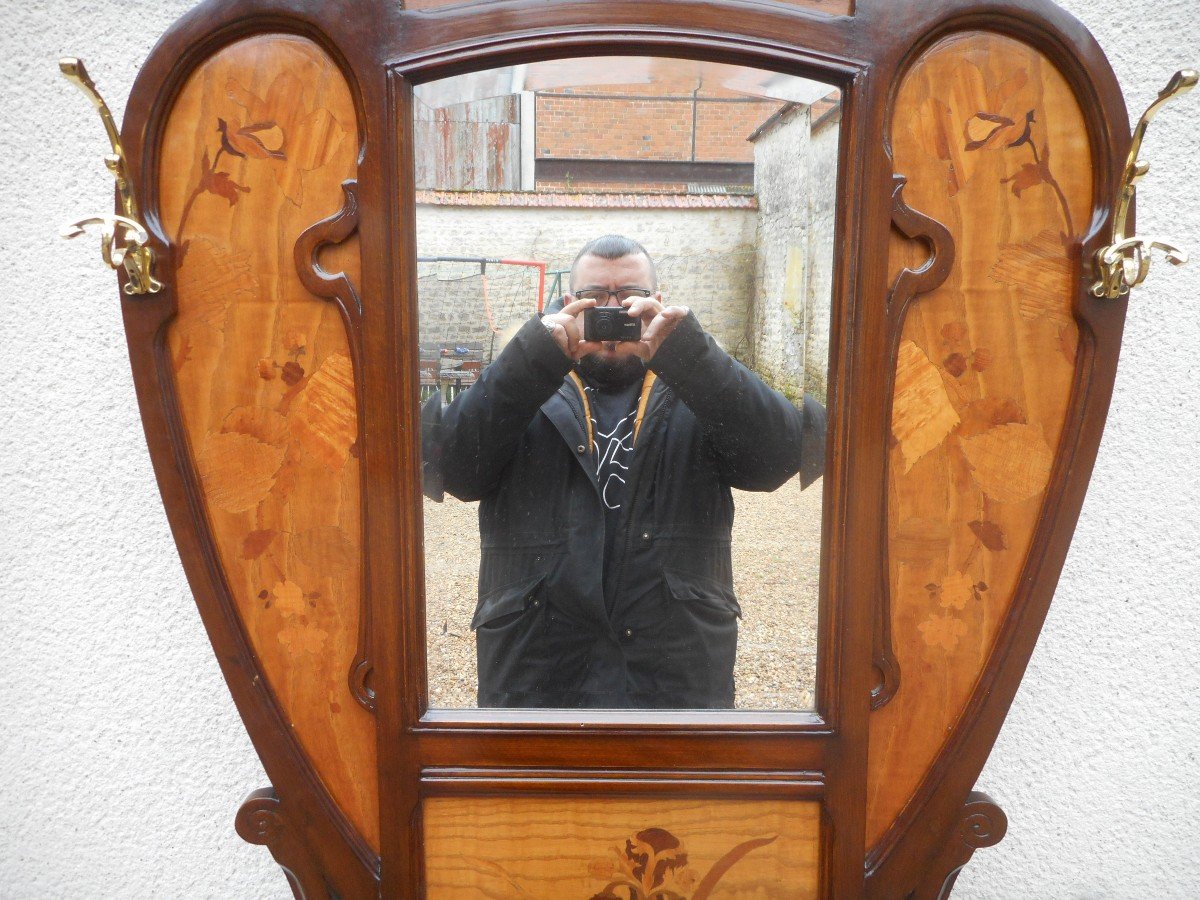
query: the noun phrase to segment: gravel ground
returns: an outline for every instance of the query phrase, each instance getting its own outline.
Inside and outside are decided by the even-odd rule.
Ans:
[[[797,478],[770,495],[734,491],[736,513],[733,534],[733,562],[736,590],[743,612],[735,673],[737,709],[809,709],[813,706],[816,653],[822,480],[802,492]],[[462,503],[448,496],[443,504],[425,500],[426,578],[430,706],[441,708],[469,708],[475,706],[476,660],[473,634],[468,627],[476,604],[479,549],[476,503]]]

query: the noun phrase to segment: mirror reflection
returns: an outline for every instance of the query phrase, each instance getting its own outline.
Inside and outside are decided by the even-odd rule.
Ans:
[[[429,683],[431,707],[806,709],[813,706],[840,100],[834,86],[762,70],[675,59],[590,57],[479,72],[417,86],[414,107]]]

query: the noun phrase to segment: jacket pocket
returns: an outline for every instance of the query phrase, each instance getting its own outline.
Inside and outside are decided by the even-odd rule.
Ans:
[[[482,628],[499,628],[519,618],[531,604],[536,602],[538,589],[547,576],[543,573],[498,587],[483,595],[480,599],[470,627],[473,631]]]
[[[722,613],[732,617],[740,618],[742,614],[741,609],[732,588],[715,579],[670,569],[663,569],[664,577],[669,592],[676,600],[713,612]]]

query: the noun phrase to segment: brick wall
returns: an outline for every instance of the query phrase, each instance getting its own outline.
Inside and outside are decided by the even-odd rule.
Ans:
[[[536,153],[537,157],[596,159],[749,162],[753,159],[753,145],[747,140],[754,130],[782,106],[778,101],[749,100],[705,91],[694,104],[689,92],[663,99],[664,85],[654,83],[644,100],[628,85],[610,91],[617,96],[604,98],[605,88],[589,87],[585,93],[538,93],[536,100]],[[693,118],[695,122],[695,151],[693,156]]]

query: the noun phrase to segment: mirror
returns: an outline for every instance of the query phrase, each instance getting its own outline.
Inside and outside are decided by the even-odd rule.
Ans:
[[[836,87],[781,73],[678,59],[591,56],[478,72],[416,86],[414,108],[429,700],[431,708],[514,707],[810,709],[814,700],[828,363],[841,105]],[[633,328],[628,341],[586,340],[616,337],[620,328]]]

